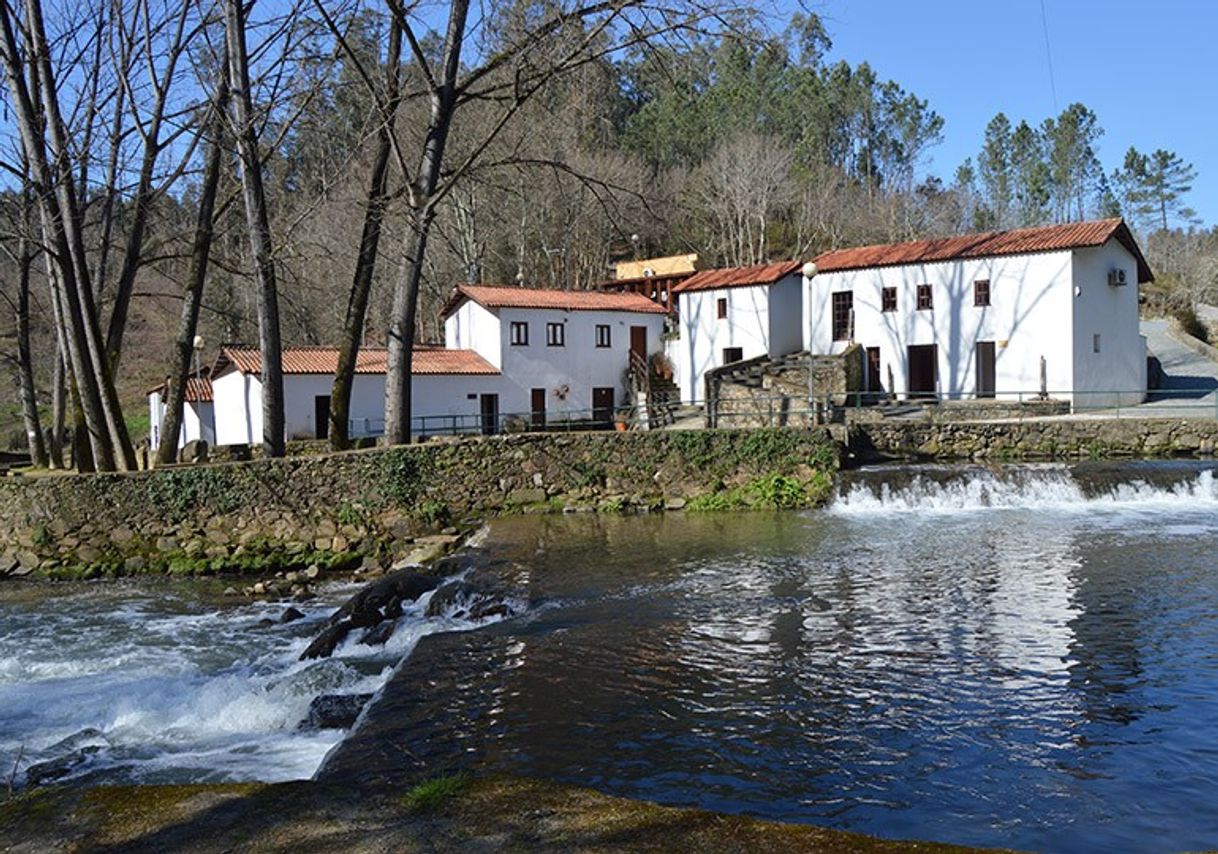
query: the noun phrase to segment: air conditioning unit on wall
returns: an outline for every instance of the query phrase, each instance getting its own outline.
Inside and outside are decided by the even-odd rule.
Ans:
[[[1108,284],[1111,286],[1125,286],[1127,283],[1126,273],[1124,269],[1112,269],[1108,275]]]

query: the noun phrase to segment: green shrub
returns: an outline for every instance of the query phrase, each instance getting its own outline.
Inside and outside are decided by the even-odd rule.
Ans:
[[[414,813],[434,812],[461,794],[467,789],[471,781],[470,775],[466,773],[457,773],[450,775],[442,776],[416,785],[403,796],[401,802],[404,807]]]

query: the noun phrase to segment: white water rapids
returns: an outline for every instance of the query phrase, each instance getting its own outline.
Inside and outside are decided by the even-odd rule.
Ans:
[[[473,627],[467,620],[423,616],[431,593],[409,606],[388,644],[379,648],[359,645],[354,631],[330,659],[300,662],[298,656],[340,602],[356,589],[352,584],[325,588],[320,599],[298,606],[308,617],[286,625],[257,626],[264,617],[277,621],[287,605],[262,603],[219,606],[198,601],[188,586],[99,584],[0,599],[0,785],[12,775],[19,786],[28,770],[48,761],[71,767],[58,781],[160,783],[164,782],[273,781],[308,778],[345,732],[335,729],[306,731],[298,729],[316,695],[374,693],[427,633]]]
[[[924,474],[901,469],[902,477],[890,480],[884,474],[898,469],[876,469],[860,480],[844,483],[829,512],[840,516],[859,516],[908,512],[949,514],[989,508],[1071,512],[1117,511],[1175,507],[1198,509],[1206,507],[1218,509],[1218,482],[1212,469],[1182,473],[1178,480],[1154,482],[1137,476],[1136,472],[1124,480],[1086,480],[1066,466],[1014,466],[1006,468],[928,469]]]

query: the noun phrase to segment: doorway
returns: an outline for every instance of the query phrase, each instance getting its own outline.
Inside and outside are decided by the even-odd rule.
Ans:
[[[930,345],[912,345],[908,347],[908,397],[934,397],[937,390],[937,345]]]
[[[996,371],[996,362],[995,343],[991,341],[979,341],[976,345],[976,398],[994,398],[996,389],[995,375]]]
[[[499,412],[499,402],[497,394],[480,394],[481,431],[483,435],[493,435],[497,432]]]
[[[315,396],[314,416],[315,430],[315,436],[319,439],[328,439],[331,397],[327,395],[322,396]]]
[[[546,390],[543,388],[533,388],[531,391],[531,425],[534,430],[544,430],[546,425]]]
[[[611,387],[593,387],[592,392],[592,420],[598,425],[608,427],[612,426],[615,403],[615,389]]]
[[[632,363],[636,357],[642,365],[646,365],[647,359],[647,326],[630,326],[630,354]]]
[[[866,347],[867,366],[866,391],[873,394],[883,391],[880,375],[881,367],[881,356],[879,347]]]

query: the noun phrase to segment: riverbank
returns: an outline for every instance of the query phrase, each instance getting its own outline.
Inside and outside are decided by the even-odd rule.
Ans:
[[[585,851],[638,850],[878,852],[922,852],[942,854],[980,850],[942,844],[885,840],[803,825],[789,825],[698,810],[667,807],[604,795],[588,789],[509,777],[440,780],[410,790],[364,789],[313,783],[43,789],[0,802],[0,849],[13,852],[74,851],[176,852],[341,850],[353,854],[386,851]]]
[[[60,477],[8,477],[0,480],[0,575],[82,578],[159,573],[178,575],[255,572],[265,575],[308,569],[352,569],[367,561],[382,568],[396,561],[421,562],[436,555],[437,537],[452,537],[484,518],[506,514],[583,511],[614,512],[681,508],[726,509],[815,506],[828,498],[840,456],[828,431],[765,430],[737,431],[535,434],[439,441],[405,447],[133,473]]]

